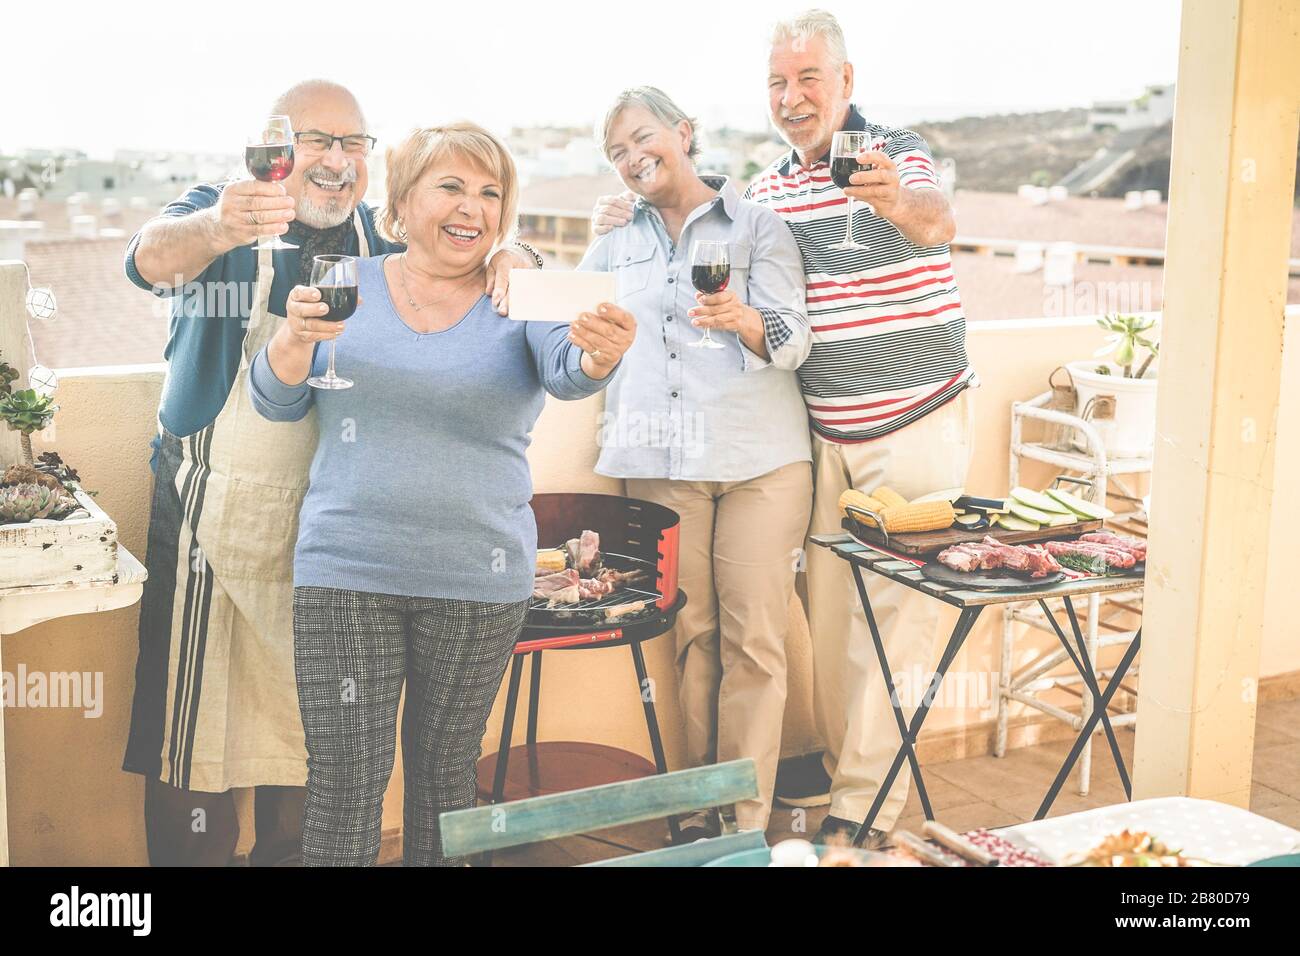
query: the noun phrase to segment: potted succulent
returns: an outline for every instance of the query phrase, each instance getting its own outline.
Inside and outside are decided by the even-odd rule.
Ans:
[[[1107,455],[1114,458],[1144,458],[1153,454],[1155,439],[1158,341],[1154,337],[1157,321],[1154,317],[1116,314],[1099,317],[1098,324],[1109,333],[1106,342],[1093,357],[1112,356],[1108,362],[1078,361],[1067,365],[1078,395],[1075,414],[1089,420],[1101,435]]]
[[[48,427],[58,409],[51,397],[42,395],[32,388],[14,391],[10,389],[8,393],[0,396],[0,416],[11,430],[19,431],[24,464],[32,467],[34,460],[30,434]]]
[[[68,583],[96,583],[117,581],[117,526],[80,486],[77,474],[52,451],[41,455],[38,463],[33,457],[31,434],[48,427],[58,408],[49,397],[31,389],[14,390],[12,384],[19,377],[0,361],[0,419],[20,434],[22,461],[5,467],[0,474],[0,589]]]

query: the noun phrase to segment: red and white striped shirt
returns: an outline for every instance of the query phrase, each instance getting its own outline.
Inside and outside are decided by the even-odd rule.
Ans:
[[[965,352],[965,318],[947,245],[916,247],[891,223],[855,202],[853,236],[870,250],[835,251],[831,247],[845,237],[847,198],[831,179],[828,156],[805,168],[795,152],[782,156],[754,181],[745,197],[773,208],[787,223],[797,239],[804,262],[808,314],[812,332],[811,354],[798,371],[813,430],[831,442],[860,442],[885,435],[919,419],[977,382]],[[940,188],[928,145],[916,132],[867,123],[853,106],[844,129],[867,131],[898,167],[902,187],[917,189]]]

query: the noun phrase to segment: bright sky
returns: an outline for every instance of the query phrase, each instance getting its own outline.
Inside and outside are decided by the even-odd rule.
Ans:
[[[413,126],[466,116],[504,133],[512,125],[591,123],[615,92],[629,85],[657,84],[708,124],[766,128],[766,38],[771,21],[805,9],[801,0],[746,0],[742,3],[673,0],[639,3],[496,0],[431,6],[328,0],[282,4],[228,0],[218,3],[147,0],[119,6],[79,1],[53,4],[19,3],[6,10],[5,51],[0,60],[0,151],[22,146],[73,146],[104,156],[117,147],[234,151],[279,90],[307,76],[326,76],[350,86],[360,97],[374,133],[389,143]],[[1134,97],[1148,84],[1174,82],[1178,50],[1179,0],[1091,0],[1087,3],[945,0],[891,4],[824,0],[842,22],[857,72],[856,100],[875,119],[894,122],[1089,105],[1091,100]]]

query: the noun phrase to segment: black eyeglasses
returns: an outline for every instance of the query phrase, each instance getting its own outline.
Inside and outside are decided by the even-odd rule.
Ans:
[[[363,134],[351,134],[343,136],[335,136],[319,131],[295,132],[294,141],[296,145],[311,152],[325,153],[331,150],[335,142],[339,142],[344,153],[348,155],[362,157],[367,155],[377,142],[375,137]]]

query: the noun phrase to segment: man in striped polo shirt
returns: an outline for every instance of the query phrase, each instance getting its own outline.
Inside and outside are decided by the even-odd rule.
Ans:
[[[807,308],[813,331],[811,355],[798,370],[813,432],[814,501],[810,534],[839,532],[838,496],[849,487],[869,491],[885,483],[909,499],[964,484],[972,448],[971,386],[977,383],[965,352],[965,319],[947,245],[956,231],[952,210],[940,188],[928,146],[918,133],[869,123],[851,103],[854,76],[840,28],[832,14],[815,10],[777,25],[772,38],[768,84],[771,121],[790,148],[754,181],[745,197],[774,208],[795,234],[805,263]],[[787,762],[777,786],[776,799],[793,807],[832,805],[817,840],[857,833],[898,748],[898,729],[848,565],[822,548],[807,551],[807,604],[814,651],[814,711],[827,751]],[[895,675],[932,669],[939,603],[871,574],[867,583],[877,624]],[[833,133],[839,130],[864,130],[877,147],[858,159],[874,168],[854,175],[846,191],[832,183],[829,164]],[[910,777],[901,773],[882,807],[867,845],[880,845],[905,804]],[[615,197],[604,197],[593,218],[598,232],[623,223],[631,209]],[[868,251],[832,249],[845,236],[848,194],[856,199],[852,234]],[[902,701],[910,711],[920,701]]]

